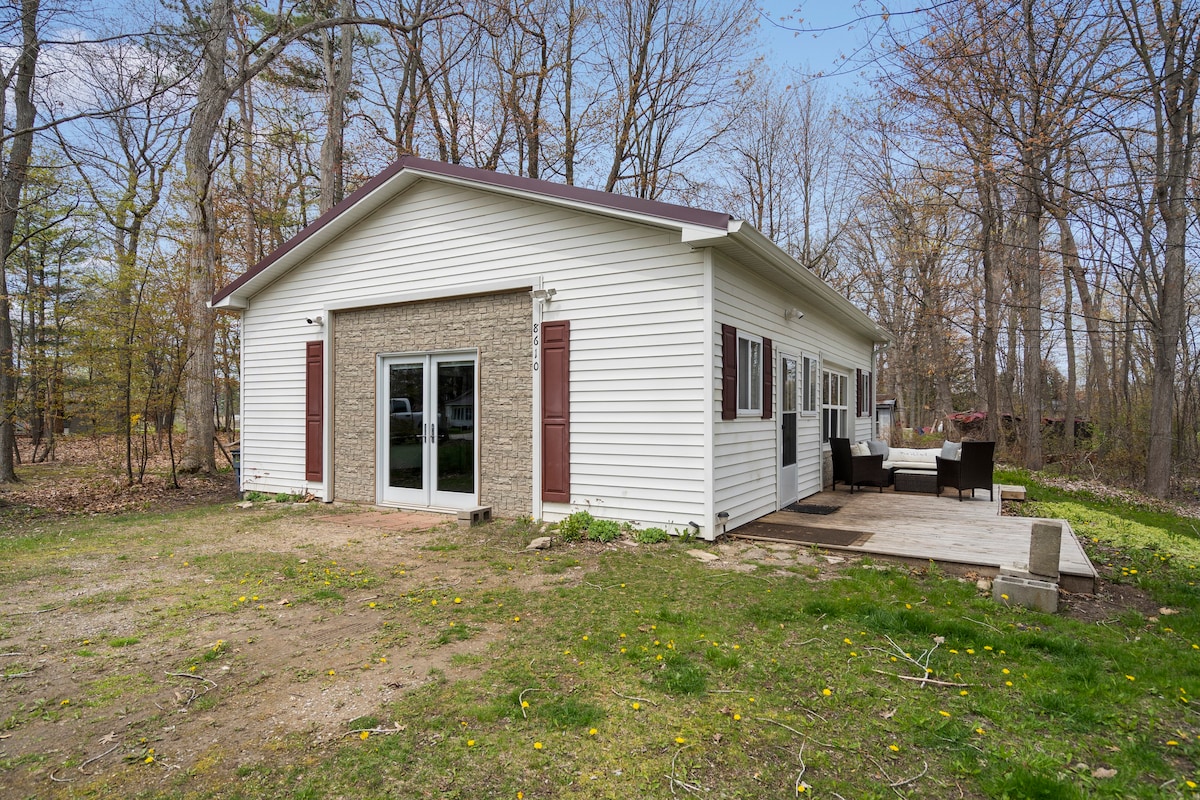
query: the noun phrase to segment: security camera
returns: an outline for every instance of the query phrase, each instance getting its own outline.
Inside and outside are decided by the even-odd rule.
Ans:
[[[314,325],[323,325],[324,321],[323,317],[319,315],[315,316],[306,318],[307,324]]]

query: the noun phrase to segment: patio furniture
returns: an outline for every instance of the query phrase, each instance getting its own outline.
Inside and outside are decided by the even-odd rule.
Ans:
[[[865,455],[855,456],[851,454],[851,444],[849,439],[841,438],[830,438],[830,443],[833,467],[832,489],[836,491],[836,486],[839,481],[849,485],[852,494],[856,486],[868,485],[878,487],[880,492],[889,484],[890,471],[883,469],[883,455]]]
[[[953,460],[940,457],[936,458],[937,468],[937,495],[945,487],[957,489],[961,502],[963,491],[969,489],[973,498],[975,488],[989,490],[989,500],[993,499],[993,461],[995,442],[981,442],[963,441],[959,460]]]
[[[892,474],[894,490],[900,492],[937,493],[938,489],[938,474],[935,470],[895,469]]]

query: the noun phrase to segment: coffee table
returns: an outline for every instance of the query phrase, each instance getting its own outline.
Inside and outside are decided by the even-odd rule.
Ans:
[[[937,493],[937,470],[897,469],[893,473],[894,490],[904,492]]]

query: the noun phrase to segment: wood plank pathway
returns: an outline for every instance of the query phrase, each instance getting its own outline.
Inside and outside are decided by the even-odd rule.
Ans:
[[[977,490],[977,497],[957,500],[957,493],[938,495],[867,489],[852,494],[845,487],[838,491],[825,491],[802,500],[801,505],[833,505],[840,509],[826,516],[780,510],[731,531],[730,535],[745,538],[815,544],[825,549],[920,563],[934,562],[953,574],[972,572],[991,577],[1003,566],[1027,564],[1033,518],[1001,516],[1000,491],[994,492],[995,501],[989,501],[985,492]],[[1067,521],[1056,520],[1064,525],[1060,559],[1060,588],[1072,592],[1094,592],[1098,575]],[[820,529],[842,532],[851,531],[861,534],[846,545],[805,540],[803,529],[817,529],[809,538],[820,538]],[[796,528],[797,536],[779,536],[780,525]]]

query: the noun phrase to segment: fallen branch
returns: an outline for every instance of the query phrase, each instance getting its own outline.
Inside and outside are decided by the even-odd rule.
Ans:
[[[527,693],[539,690],[536,688],[527,688],[520,693],[518,699],[519,705],[523,718],[527,719],[526,706],[527,708],[524,698]]]
[[[83,762],[78,766],[78,770],[81,772],[89,765],[109,755],[118,749],[121,745],[118,743],[108,750]]]
[[[872,669],[873,672],[891,677],[914,682],[925,683],[949,687],[969,687],[973,684],[963,683],[947,682],[925,677],[907,676],[888,672],[877,669]]]
[[[676,761],[679,754],[684,750],[694,745],[686,745],[677,749],[672,758],[671,767],[671,774],[667,776],[669,780],[672,794],[676,794],[675,789],[676,784],[694,794],[704,791],[703,788],[695,784],[690,784],[680,779],[676,778]]]
[[[191,696],[184,705],[189,705],[193,702],[214,689],[219,688],[218,684],[204,676],[189,673],[171,672],[166,672],[165,675],[190,679],[205,682],[209,686],[202,692],[191,691]]]
[[[840,750],[845,750],[847,749],[833,744],[820,742],[816,740],[804,733],[792,727],[771,718],[763,717],[754,717],[755,720],[770,723],[790,731],[806,740],[810,740],[820,746]]]
[[[923,762],[923,768],[921,772],[913,777],[894,782],[889,784],[889,788],[896,789],[919,780],[922,777],[928,772],[928,766],[927,762]]]
[[[980,620],[976,620],[970,617],[963,616],[963,619],[981,626],[988,628],[993,631],[997,633],[1004,633],[1000,629],[984,621]]]
[[[614,689],[609,689],[613,694],[623,699],[631,701],[646,703],[653,705],[658,705],[653,701],[645,698],[629,696],[624,695],[618,692]]]
[[[803,783],[803,776],[806,770],[806,765],[803,759],[803,751],[806,741],[802,741],[798,755],[800,763],[800,770],[795,781],[795,790],[798,795],[809,787]]]
[[[0,657],[10,657],[25,656],[27,653],[19,652],[9,652],[7,653],[0,653]]]
[[[27,611],[10,612],[4,616],[32,615],[37,614],[48,613],[57,610],[63,606],[59,605],[51,608]]]
[[[34,675],[36,671],[30,671],[26,672],[6,674],[2,676],[6,679],[11,679],[28,677]]]
[[[364,733],[371,734],[388,735],[398,733],[404,731],[405,727],[400,725],[399,723],[395,723],[393,727],[389,728],[378,727],[372,728],[354,729],[343,734],[343,737],[347,736],[356,735],[360,736]]]

